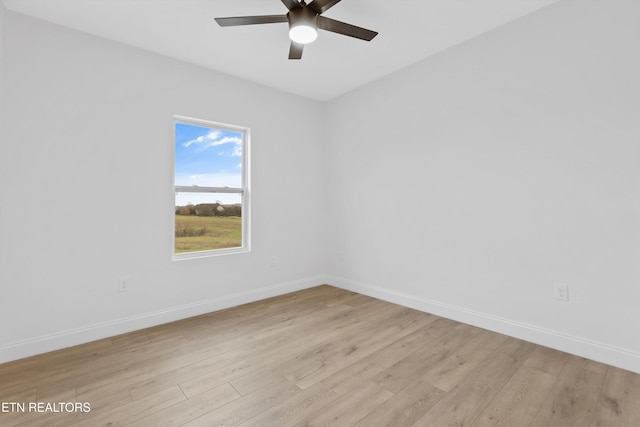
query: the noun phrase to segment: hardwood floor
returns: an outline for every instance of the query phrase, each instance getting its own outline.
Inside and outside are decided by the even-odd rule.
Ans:
[[[572,426],[585,427],[640,426],[640,375],[460,323],[328,286],[319,287],[10,363],[0,366],[0,426],[261,426],[481,426]],[[49,403],[70,402],[89,403],[91,412],[59,412],[28,411],[35,402]],[[12,402],[25,403],[25,411],[11,410]]]

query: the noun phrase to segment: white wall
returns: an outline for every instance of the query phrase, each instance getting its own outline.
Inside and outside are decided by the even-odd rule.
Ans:
[[[4,11],[4,49],[0,157],[0,304],[0,362],[319,283],[330,273],[330,283],[545,344],[640,372],[640,343],[637,337],[640,266],[640,120],[640,83],[638,4],[632,0],[566,0],[324,105]],[[249,254],[179,262],[170,262],[172,113],[252,127],[253,144],[253,251]],[[570,303],[552,300],[552,286],[559,281],[570,285]],[[116,293],[117,278],[131,276],[131,292]],[[277,209],[293,199],[290,215],[282,216]],[[277,256],[278,267],[269,267],[271,256]]]
[[[4,21],[5,9],[4,4],[0,1],[0,101],[2,98],[2,80],[3,60],[3,48],[4,44],[3,40],[4,28]],[[0,115],[0,130],[1,128],[1,117]]]
[[[51,349],[322,283],[324,211],[322,168],[320,103],[311,101],[6,11],[4,25],[4,89],[2,102],[5,127],[0,145],[1,209],[0,273],[3,335],[0,344],[0,362]],[[252,253],[178,262],[171,262],[173,113],[250,127],[252,132]],[[117,294],[118,277],[130,276],[131,291]],[[276,256],[277,267],[270,266],[271,256]]]
[[[334,241],[330,261],[334,284],[441,314],[632,369],[640,372],[640,309],[640,112],[639,1],[564,0],[529,16],[334,100],[327,107],[330,133],[327,174]],[[554,301],[552,287],[558,281],[569,285],[570,303]]]
[[[3,89],[4,81],[3,77],[4,63],[3,55],[4,49],[4,27],[5,7],[0,0],[0,156],[0,163],[6,151],[2,148],[3,144],[3,106],[4,102]],[[6,311],[5,307],[9,304],[5,298],[0,298],[0,325],[9,325],[9,320],[6,316]],[[4,265],[3,261],[4,257],[3,249],[3,245],[0,243],[0,293],[4,287],[3,275]],[[4,217],[4,202],[0,201],[0,242],[3,240],[1,232],[4,230],[3,223],[5,222]],[[6,341],[5,337],[7,328],[0,327],[0,345]],[[4,173],[0,168],[0,179],[4,178]]]

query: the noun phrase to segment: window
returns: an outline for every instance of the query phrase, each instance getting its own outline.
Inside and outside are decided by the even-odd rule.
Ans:
[[[174,116],[174,138],[175,142],[174,161],[174,239],[173,259],[183,259],[249,251],[249,198],[248,161],[249,129],[246,128],[179,116]]]

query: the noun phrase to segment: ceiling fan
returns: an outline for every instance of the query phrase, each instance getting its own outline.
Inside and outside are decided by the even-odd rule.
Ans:
[[[283,15],[270,15],[214,18],[221,27],[233,26],[289,22],[289,36],[291,40],[289,59],[301,59],[304,45],[313,42],[317,37],[317,28],[367,41],[371,40],[379,33],[322,16],[322,14],[342,0],[314,0],[307,5],[304,0],[281,0],[290,12]]]

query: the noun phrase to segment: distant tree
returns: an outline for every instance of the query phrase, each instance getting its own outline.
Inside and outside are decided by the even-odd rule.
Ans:
[[[187,206],[182,206],[177,208],[175,213],[178,215],[191,215],[191,208]]]

